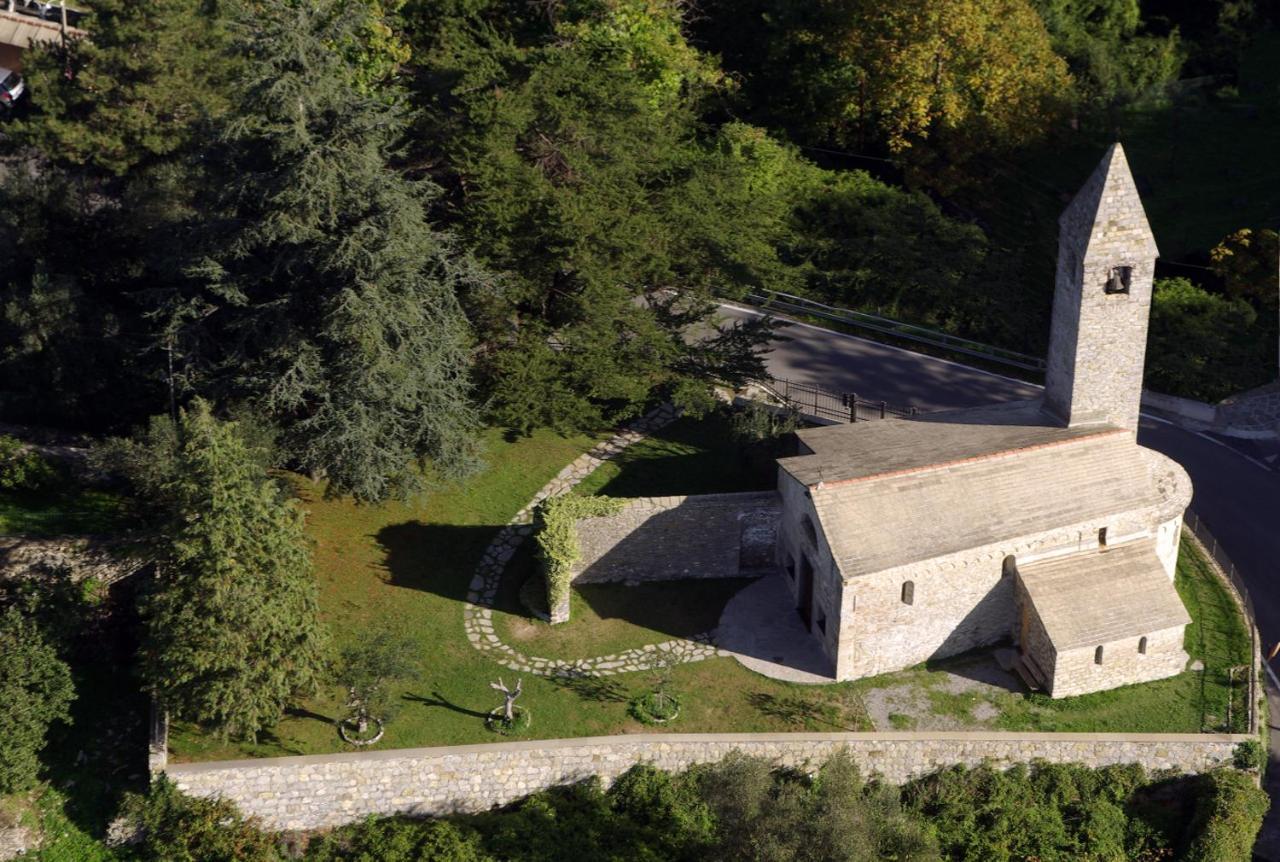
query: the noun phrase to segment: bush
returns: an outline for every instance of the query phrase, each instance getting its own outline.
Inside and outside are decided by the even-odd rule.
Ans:
[[[622,505],[621,501],[602,496],[578,496],[571,493],[547,498],[538,508],[536,517],[537,531],[538,558],[546,580],[548,595],[548,607],[551,612],[568,602],[572,567],[580,557],[581,551],[577,535],[577,523],[581,518],[604,516],[617,511]]]
[[[55,485],[59,479],[58,471],[41,455],[14,437],[0,435],[0,490],[37,492],[47,490]]]
[[[1256,739],[1252,739],[1241,742],[1237,745],[1233,753],[1233,763],[1236,768],[1244,770],[1261,770],[1265,765],[1267,758],[1267,754],[1260,741]]]
[[[364,822],[336,830],[311,844],[305,857],[308,862],[453,862],[487,862],[493,858],[483,852],[478,834],[473,829],[444,820],[416,821],[397,818],[380,819],[370,818]]]
[[[908,784],[903,790],[908,807],[932,823],[945,858],[970,862],[1010,862],[1027,859],[1083,859],[1120,862],[1155,854],[1171,843],[1168,837],[1128,815],[1131,799],[1146,780],[1142,768],[1134,766],[1093,769],[1077,765],[1038,764],[1030,768],[1019,765],[1005,772],[984,766],[972,769],[956,766]]]
[[[1184,858],[1186,862],[1237,862],[1251,858],[1252,848],[1270,803],[1267,794],[1255,785],[1253,776],[1232,770],[1221,770],[1202,777],[1206,787],[1199,800],[1189,833],[1192,837]]]
[[[132,795],[125,800],[122,810],[123,815],[139,827],[141,835],[136,852],[141,862],[281,862],[274,835],[260,829],[254,821],[245,819],[231,802],[220,799],[214,800],[188,796],[179,790],[165,776],[160,776],[146,795]]]

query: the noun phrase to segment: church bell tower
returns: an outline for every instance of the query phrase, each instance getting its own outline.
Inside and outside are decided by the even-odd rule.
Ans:
[[[1059,244],[1044,403],[1046,410],[1069,426],[1108,422],[1136,434],[1157,248],[1122,147],[1115,142],[1059,219]]]

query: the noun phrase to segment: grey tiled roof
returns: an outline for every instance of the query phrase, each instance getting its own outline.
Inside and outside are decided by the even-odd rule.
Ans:
[[[1166,458],[1136,445],[1131,435],[1107,425],[1069,428],[1034,423],[1038,413],[1024,406],[1008,411],[988,411],[978,425],[979,411],[956,412],[926,421],[872,422],[802,433],[802,439],[817,453],[779,462],[791,475],[812,480],[821,472],[823,481],[808,485],[823,531],[844,579],[1054,529],[1089,522],[1154,506],[1163,507],[1173,518],[1189,500],[1190,488],[1184,472]],[[986,424],[994,412],[1006,423]]]
[[[926,414],[912,418],[877,420],[798,431],[799,438],[813,453],[778,460],[783,469],[805,485],[828,484],[921,468],[1118,431],[1115,427],[1103,424],[1067,427],[1041,411],[1039,400],[997,406]]]
[[[1055,648],[1059,650],[1093,646],[1187,624],[1191,620],[1155,553],[1154,540],[1148,540],[1041,561],[1019,566],[1019,574],[1030,598]]]

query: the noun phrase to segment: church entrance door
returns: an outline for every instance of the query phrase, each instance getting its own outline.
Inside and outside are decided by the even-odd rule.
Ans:
[[[797,609],[807,628],[811,627],[811,610],[813,598],[813,585],[814,569],[807,555],[802,553],[800,564],[797,601]]]

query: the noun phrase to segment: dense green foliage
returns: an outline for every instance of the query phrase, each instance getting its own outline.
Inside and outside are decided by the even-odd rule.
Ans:
[[[558,862],[565,859],[606,859],[622,862],[873,862],[892,859],[901,862],[1158,862],[1211,862],[1245,859],[1267,806],[1266,796],[1246,774],[1227,770],[1196,777],[1154,780],[1136,766],[1090,769],[1075,765],[1018,766],[1004,773],[987,767],[949,769],[899,788],[862,779],[849,756],[837,753],[812,776],[770,767],[766,762],[734,754],[720,762],[671,775],[645,765],[632,767],[605,792],[596,779],[533,794],[502,810],[441,820],[375,819],[343,827],[312,840],[302,857],[311,862]],[[265,836],[224,804],[186,799],[163,781],[149,796],[132,802],[131,816],[148,827],[139,860],[221,860],[238,847],[248,860],[277,860]],[[225,828],[219,836],[209,826],[214,820]],[[210,855],[191,855],[198,847]]]
[[[317,593],[301,508],[268,476],[232,423],[216,420],[203,402],[197,402],[166,430],[162,421],[148,438],[119,448],[137,453],[132,462],[156,468],[130,475],[137,488],[161,503],[162,517],[156,541],[160,567],[142,609],[147,633],[142,650],[143,675],[150,690],[173,716],[207,724],[227,734],[250,736],[276,721],[295,694],[314,688],[322,673],[325,639],[317,617]],[[130,462],[122,457],[118,462],[126,471]]]
[[[59,479],[57,471],[41,454],[12,436],[0,435],[0,491],[22,491],[37,492],[48,488]]]
[[[1249,337],[1258,314],[1245,300],[1211,293],[1184,278],[1156,280],[1149,329],[1145,384],[1158,392],[1177,392],[1185,396],[1214,402],[1236,391],[1248,365],[1266,363],[1256,337]]]
[[[1053,53],[1043,20],[1027,0],[935,3],[919,0],[886,4],[870,0],[835,0],[803,4],[774,0],[712,2],[705,37],[713,48],[724,53],[728,67],[745,73],[747,102],[770,125],[783,126],[808,143],[828,142],[860,150],[879,147],[904,157],[942,186],[955,183],[977,168],[968,162],[993,150],[1006,151],[1041,138],[1062,113],[1071,84],[1064,61]]]
[[[348,692],[347,706],[350,720],[360,725],[371,720],[386,722],[400,704],[391,687],[392,683],[413,675],[421,668],[414,643],[403,637],[384,630],[365,636],[341,651],[338,666],[338,681]]]
[[[0,795],[22,790],[34,784],[39,768],[38,754],[43,749],[50,723],[70,719],[69,709],[74,693],[70,671],[39,627],[16,607],[0,608],[0,705]]]
[[[209,121],[225,113],[233,99],[230,56],[223,50],[223,36],[215,4],[204,0],[92,0],[91,38],[72,41],[66,52],[57,42],[37,43],[22,58],[30,101],[29,112],[11,127],[3,145],[19,152],[29,147],[56,165],[87,169],[91,175],[113,177],[150,165],[193,144]]]
[[[1138,0],[1034,0],[1050,34],[1054,49],[1066,59],[1075,81],[1078,97],[1089,107],[1110,107],[1132,101],[1148,93],[1152,88],[1175,78],[1184,60],[1178,32],[1174,29],[1158,35],[1147,32]]]
[[[548,607],[553,610],[568,605],[572,567],[580,557],[581,551],[577,535],[577,523],[580,519],[611,514],[621,508],[623,501],[603,496],[584,496],[573,494],[561,494],[547,499],[539,505],[535,515],[537,548],[540,567],[546,582]]]
[[[145,795],[136,795],[126,800],[121,813],[140,829],[141,840],[131,854],[146,862],[277,862],[281,859],[273,836],[241,817],[231,802],[187,796],[162,775]]]
[[[337,1],[276,5],[268,16],[246,7],[231,22],[235,48],[244,59],[236,119],[224,125],[205,161],[213,184],[198,206],[219,216],[197,231],[192,286],[164,300],[168,326],[183,348],[190,374],[228,401],[244,401],[280,427],[282,450],[304,471],[326,474],[335,489],[372,502],[421,490],[424,458],[446,477],[462,476],[474,466],[474,418],[469,398],[469,336],[456,293],[483,284],[483,276],[456,252],[449,237],[429,227],[424,213],[433,187],[408,181],[386,164],[402,120],[398,108],[359,92],[357,66],[329,46],[354,40],[365,19]]]
[[[1219,771],[1202,778],[1207,787],[1200,790],[1194,818],[1189,830],[1192,837],[1185,858],[1187,862],[1228,862],[1250,858],[1254,842],[1270,804],[1267,793],[1255,784],[1252,775],[1230,771]]]

